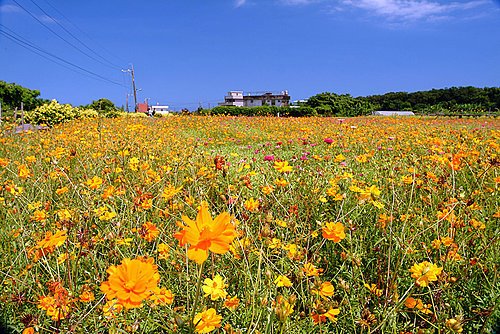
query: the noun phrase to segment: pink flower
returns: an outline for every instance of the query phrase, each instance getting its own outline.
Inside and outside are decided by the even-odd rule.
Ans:
[[[332,144],[333,143],[333,139],[331,138],[325,138],[324,141],[326,144]]]
[[[264,156],[264,161],[274,161],[275,159],[274,155],[268,155]]]

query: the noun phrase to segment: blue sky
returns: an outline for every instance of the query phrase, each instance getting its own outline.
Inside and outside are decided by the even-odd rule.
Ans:
[[[147,1],[109,0],[66,1],[52,0],[0,0],[0,79],[42,91],[42,97],[76,105],[85,104],[102,97],[109,98],[119,106],[124,106],[127,94],[131,92],[129,75],[120,71],[134,65],[139,102],[149,98],[151,103],[167,104],[176,109],[215,106],[229,90],[260,91],[274,91],[289,90],[292,100],[303,99],[321,92],[349,93],[355,96],[386,93],[392,91],[414,91],[455,86],[500,87],[500,1],[486,0],[445,1],[441,0],[151,0]],[[26,49],[35,46],[43,57]]]

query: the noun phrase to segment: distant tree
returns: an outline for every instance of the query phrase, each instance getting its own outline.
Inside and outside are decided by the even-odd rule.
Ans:
[[[94,101],[90,104],[86,106],[86,108],[93,109],[99,112],[105,112],[114,111],[118,110],[118,109],[113,102],[106,98],[101,98],[99,99]]]
[[[31,110],[49,101],[38,98],[41,92],[37,90],[32,90],[16,84],[14,83],[8,83],[4,81],[0,81],[0,101],[2,104],[2,110],[12,110],[16,108],[20,108],[22,101],[24,109],[28,111]]]
[[[355,98],[348,94],[339,95],[331,92],[325,92],[311,97],[306,101],[306,106],[314,108],[319,115],[330,116],[334,115],[337,116],[356,116],[368,114],[374,107],[370,102],[365,100],[362,98]]]
[[[454,87],[442,89],[434,89],[427,91],[421,91],[409,93],[405,92],[393,92],[382,95],[374,95],[365,97],[364,100],[376,105],[377,110],[409,110],[426,113],[441,112],[467,113],[474,112],[494,111],[500,109],[500,87],[484,88],[478,88],[477,87]]]

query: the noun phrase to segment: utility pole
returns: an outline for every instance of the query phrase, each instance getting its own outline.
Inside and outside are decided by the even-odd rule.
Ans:
[[[135,74],[133,64],[130,64],[132,69],[122,70],[122,72],[127,72],[131,74],[132,81],[132,85],[134,98],[134,111],[137,112],[137,106],[138,108],[137,101],[137,91],[135,83]],[[127,109],[128,107],[128,93],[127,95]]]
[[[132,69],[131,70],[132,83],[133,87],[134,101],[134,109],[136,113],[137,111],[137,106],[138,108],[137,101],[137,92],[135,84],[135,77],[133,64],[131,64]]]

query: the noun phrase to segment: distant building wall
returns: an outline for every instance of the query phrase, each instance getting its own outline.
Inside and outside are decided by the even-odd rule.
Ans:
[[[238,106],[253,107],[266,105],[273,106],[289,106],[290,102],[290,96],[288,95],[288,91],[283,91],[279,93],[273,93],[269,92],[261,93],[249,93],[245,94],[241,91],[230,91],[225,97],[223,103],[220,103],[220,105],[233,106]]]

